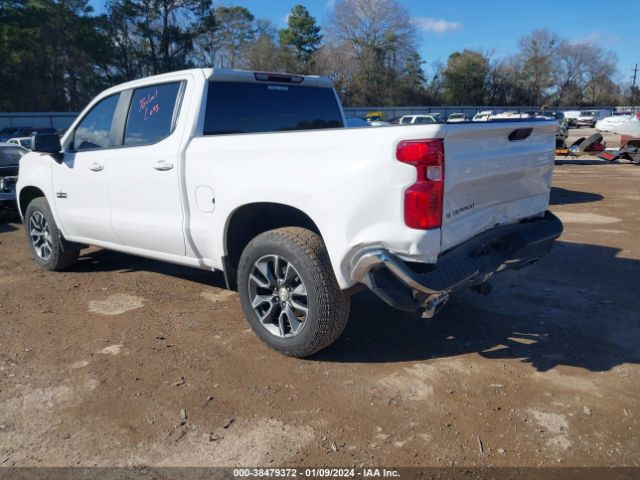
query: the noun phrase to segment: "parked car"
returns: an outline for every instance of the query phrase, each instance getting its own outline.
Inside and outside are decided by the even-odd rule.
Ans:
[[[488,121],[493,113],[494,112],[490,110],[488,111],[480,111],[475,114],[472,119],[473,123],[474,122]]]
[[[591,127],[595,127],[596,123],[600,120],[610,116],[611,112],[610,110],[589,110],[585,111],[582,111],[578,117],[577,122],[577,127],[579,128],[583,126]]]
[[[406,115],[401,117],[399,121],[399,125],[427,124],[431,124],[438,123],[437,118],[430,114],[421,114],[417,115]]]
[[[59,133],[57,129],[48,127],[33,127],[30,132],[30,135],[47,134],[57,134]]]
[[[12,138],[25,136],[29,136],[30,131],[30,127],[21,127],[6,127],[0,130],[0,143],[6,143],[6,141]]]
[[[57,133],[57,130],[47,127],[40,127],[22,126],[17,127],[7,127],[0,131],[0,142],[5,142],[12,138],[26,137],[30,137],[34,135],[46,133],[47,134]]]
[[[0,210],[10,209],[15,210],[17,206],[16,199],[16,185],[18,177],[19,163],[22,156],[29,151],[19,145],[4,143],[0,143]]]
[[[36,135],[32,152],[22,157],[18,182],[19,208],[27,227],[29,247],[37,264],[50,271],[72,267],[83,247],[92,245],[208,270],[222,270],[229,288],[237,290],[249,325],[264,342],[276,350],[295,357],[309,356],[331,344],[342,333],[349,315],[350,293],[364,286],[392,307],[433,316],[456,289],[467,285],[484,294],[490,290],[485,281],[495,272],[528,266],[547,253],[563,226],[548,210],[554,158],[549,148],[556,131],[556,122],[543,120],[505,121],[488,128],[472,124],[415,124],[401,128],[346,128],[342,109],[329,78],[213,69],[194,69],[146,78],[115,86],[98,95],[73,123],[61,141],[57,135]]]
[[[14,138],[8,139],[6,143],[18,145],[27,149],[31,149],[32,141],[32,137],[18,137]]]
[[[578,118],[580,115],[581,111],[577,110],[572,110],[574,111],[564,111],[562,112],[567,121],[568,128],[569,127],[577,127],[577,122]]]
[[[447,119],[447,123],[456,123],[467,122],[471,119],[468,117],[470,116],[465,113],[460,112],[460,113],[451,113]]]
[[[360,127],[368,127],[372,126],[370,123],[365,120],[361,118],[355,117],[347,117],[345,118],[346,122],[346,126],[349,127],[353,128]]]
[[[516,119],[525,119],[534,118],[535,114],[528,112],[507,111],[503,112],[493,114],[493,113],[489,116],[488,120],[493,120]]]
[[[563,112],[558,111],[556,112],[552,111],[548,112],[540,113],[535,116],[547,119],[552,119],[556,121],[558,125],[556,133],[556,148],[566,148],[566,140],[568,136],[568,122]]]

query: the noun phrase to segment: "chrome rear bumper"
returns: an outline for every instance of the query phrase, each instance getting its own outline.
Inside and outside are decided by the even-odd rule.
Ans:
[[[549,251],[554,240],[559,237],[563,229],[561,221],[551,213],[547,211],[543,217],[512,225],[501,226],[485,232],[442,254],[436,264],[429,265],[408,263],[385,249],[376,249],[365,251],[355,258],[352,269],[352,279],[368,286],[370,290],[392,307],[408,311],[425,308],[426,316],[431,316],[446,302],[452,291],[465,285],[473,286],[485,283],[488,278],[498,272],[510,269],[520,269],[535,262]]]

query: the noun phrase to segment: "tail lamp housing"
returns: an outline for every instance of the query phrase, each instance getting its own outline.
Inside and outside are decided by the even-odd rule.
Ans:
[[[416,182],[404,191],[404,218],[406,226],[416,229],[424,229],[439,228],[442,224],[444,181],[444,148],[443,139],[426,139],[402,141],[397,145],[396,158],[401,162],[409,164],[415,167],[417,172]]]

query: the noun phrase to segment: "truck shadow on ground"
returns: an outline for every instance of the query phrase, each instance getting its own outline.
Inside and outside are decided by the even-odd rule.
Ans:
[[[563,205],[596,202],[605,199],[602,195],[595,193],[570,190],[558,187],[552,187],[550,197],[550,205]]]
[[[10,223],[7,223],[3,222],[0,218],[0,233],[4,233],[11,232],[17,230],[15,226]]]
[[[537,371],[546,371],[560,365],[579,367],[591,371],[605,371],[626,363],[640,363],[640,303],[629,286],[637,280],[640,269],[640,261],[615,257],[619,249],[557,241],[553,253],[538,264],[518,272],[508,272],[495,277],[493,294],[487,297],[479,297],[465,290],[458,293],[434,319],[422,319],[418,315],[398,312],[388,307],[368,292],[364,292],[353,298],[350,321],[341,338],[332,346],[315,356],[316,360],[331,362],[354,362],[377,363],[413,361],[454,357],[475,352],[487,359],[515,359],[531,364]]]
[[[591,371],[605,371],[626,363],[640,363],[640,301],[634,293],[640,270],[640,261],[618,257],[619,249],[578,243],[556,242],[552,253],[538,264],[517,272],[509,271],[494,278],[495,292],[487,297],[475,296],[467,290],[459,291],[434,319],[423,319],[417,314],[400,312],[387,306],[366,290],[353,297],[350,318],[345,331],[336,343],[312,357],[311,361],[346,363],[380,363],[416,361],[454,357],[475,352],[487,359],[514,359],[531,364],[537,371],[546,371],[560,365],[579,367]],[[195,269],[105,250],[93,250],[82,256],[74,271],[80,273],[114,271],[124,273],[146,271],[175,277],[217,288],[226,288],[222,273]]]
[[[17,213],[11,210],[4,210],[0,209],[0,233],[5,233],[15,231],[21,223],[19,216]]]
[[[82,273],[109,272],[116,271],[124,274],[132,272],[144,271],[162,274],[218,288],[225,288],[224,274],[219,271],[215,272],[173,264],[113,251],[99,249],[82,254],[76,266],[71,271]]]
[[[600,159],[588,159],[577,157],[564,157],[560,159],[556,157],[555,162],[554,160],[555,165],[580,165],[584,166],[607,165],[626,165],[635,166],[632,162],[624,160],[618,161],[611,161]]]

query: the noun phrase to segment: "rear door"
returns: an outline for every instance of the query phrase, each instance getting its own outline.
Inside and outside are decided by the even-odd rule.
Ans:
[[[180,113],[181,101],[187,81],[175,80],[134,89],[122,94],[130,97],[121,116],[121,146],[111,152],[107,178],[111,209],[111,225],[124,245],[156,252],[178,255],[185,255],[183,220],[183,210],[180,192],[179,152],[182,138],[176,126]]]
[[[554,157],[555,135],[557,125],[555,121],[538,121],[516,122],[493,121],[485,123],[447,125],[445,140],[445,183],[442,230],[442,250],[446,250],[482,232],[499,225],[513,223],[544,212],[548,207]]]

